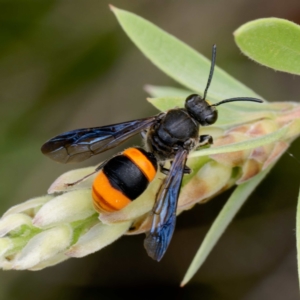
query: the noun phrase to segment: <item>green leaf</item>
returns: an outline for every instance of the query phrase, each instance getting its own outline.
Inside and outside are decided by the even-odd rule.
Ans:
[[[152,96],[150,97],[171,97],[169,96],[176,97],[183,97],[185,100],[189,95],[193,94],[193,92],[189,90],[180,88],[170,87],[166,86],[162,86],[146,85],[144,89],[147,92]]]
[[[169,76],[189,89],[202,94],[206,85],[210,68],[210,61],[190,47],[171,35],[167,33],[148,21],[134,14],[111,6],[112,11],[114,12],[119,22],[129,37],[143,53],[147,57],[159,68]],[[242,96],[255,97],[259,97],[257,94],[216,66],[211,87],[208,92],[208,99],[218,101],[226,98]]]
[[[177,107],[182,108],[184,107],[185,98],[183,97],[167,96],[163,96],[159,98],[147,98],[147,101],[153,105],[156,108],[161,111],[166,111],[173,108]]]
[[[299,189],[298,200],[297,210],[296,221],[296,233],[297,251],[297,257],[298,267],[298,271],[299,285],[300,283],[300,191]]]
[[[232,194],[214,222],[204,239],[191,264],[181,283],[181,286],[184,286],[194,275],[200,267],[204,262],[211,251],[228,226],[231,221],[249,196],[258,185],[265,177],[271,168],[269,167],[249,181],[238,186]]]
[[[273,18],[265,18],[249,22],[243,25],[234,32],[235,40],[243,53],[257,62],[273,69],[299,75],[300,73],[300,27],[294,23],[283,19]]]

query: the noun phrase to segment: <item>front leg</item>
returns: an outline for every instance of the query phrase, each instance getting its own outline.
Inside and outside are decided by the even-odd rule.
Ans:
[[[213,144],[213,137],[209,135],[200,135],[199,138],[199,142],[198,147],[200,147]]]
[[[202,147],[209,146],[212,144],[213,144],[213,140],[212,136],[208,135],[200,135],[199,138],[198,144],[196,148],[194,149],[197,150],[198,150],[202,148]]]

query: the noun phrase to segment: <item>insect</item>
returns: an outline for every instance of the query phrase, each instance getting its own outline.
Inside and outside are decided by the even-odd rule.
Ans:
[[[186,165],[188,154],[196,148],[213,143],[213,138],[208,135],[199,135],[200,126],[206,126],[216,123],[218,116],[216,106],[233,101],[250,101],[262,103],[260,99],[246,97],[230,98],[211,105],[205,98],[213,76],[216,57],[216,44],[212,50],[212,58],[209,76],[203,96],[193,94],[187,97],[185,103],[185,108],[175,108],[151,117],[105,126],[90,128],[79,129],[60,134],[46,142],[41,149],[43,153],[52,159],[62,163],[79,162],[116,146],[138,133],[141,133],[146,143],[147,152],[138,148],[130,148],[97,167],[95,171],[99,173],[93,185],[93,194],[95,207],[110,211],[121,208],[136,197],[126,197],[128,192],[136,195],[142,193],[152,179],[148,178],[146,183],[141,184],[141,177],[130,170],[132,166],[138,167],[135,154],[130,159],[132,164],[128,163],[124,164],[121,160],[127,158],[127,151],[136,150],[144,155],[143,162],[150,163],[155,170],[159,165],[159,170],[166,175],[156,197],[156,201],[151,213],[152,221],[151,227],[145,238],[144,245],[149,256],[159,262],[164,255],[170,243],[175,228],[177,203],[183,175],[192,172]],[[111,207],[114,200],[109,199],[115,191],[121,191],[126,198],[119,207]],[[98,185],[102,185],[104,181],[109,181],[108,189],[99,194]],[[128,182],[121,178],[122,172],[130,174],[130,181],[128,187],[124,187]],[[166,160],[171,160],[171,165],[169,169],[164,167]],[[112,178],[117,174],[118,180]]]

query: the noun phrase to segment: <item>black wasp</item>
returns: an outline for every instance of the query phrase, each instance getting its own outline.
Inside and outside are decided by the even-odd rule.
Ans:
[[[260,99],[244,97],[226,99],[220,102],[212,104],[205,100],[213,75],[216,57],[216,44],[212,51],[212,61],[208,81],[203,96],[193,94],[187,97],[185,103],[185,108],[175,108],[151,117],[100,127],[79,129],[60,134],[46,142],[41,149],[43,153],[52,159],[62,163],[79,162],[116,146],[138,133],[142,133],[146,143],[147,152],[140,148],[129,148],[122,153],[101,164],[95,171],[100,172],[93,185],[93,195],[95,207],[99,210],[112,211],[120,209],[132,200],[136,198],[146,189],[148,184],[155,177],[158,160],[160,171],[167,175],[160,188],[151,214],[152,218],[152,224],[150,230],[146,235],[144,245],[149,256],[159,262],[169,246],[175,227],[177,203],[183,175],[192,172],[186,165],[187,155],[197,147],[213,143],[213,138],[208,135],[199,135],[200,126],[207,126],[215,123],[218,116],[216,106],[229,102],[238,101],[250,101],[262,103]],[[166,160],[172,160],[170,169],[163,168]]]

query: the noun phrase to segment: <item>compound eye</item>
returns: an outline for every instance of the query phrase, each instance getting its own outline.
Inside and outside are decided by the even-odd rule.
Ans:
[[[218,116],[217,111],[214,111],[213,113],[207,116],[206,115],[205,121],[207,125],[209,125],[214,124],[217,120]]]

